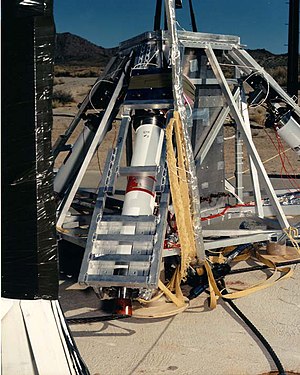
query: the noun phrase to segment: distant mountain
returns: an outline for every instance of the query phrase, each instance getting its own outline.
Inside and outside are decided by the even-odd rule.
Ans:
[[[56,34],[55,59],[55,64],[60,65],[90,66],[97,66],[101,67],[106,65],[111,57],[115,54],[116,48],[107,49],[92,43],[85,39],[76,35],[67,32],[65,33],[60,33]]]
[[[281,66],[287,66],[287,61],[288,57],[287,54],[274,54],[264,49],[257,49],[255,50],[247,50],[250,55],[261,65],[265,68],[275,68]]]
[[[116,53],[117,48],[113,48],[107,49],[92,43],[85,39],[79,36],[67,32],[65,33],[60,33],[56,34],[55,64],[68,66],[69,65],[84,67],[94,66],[103,68],[108,62],[111,57]],[[251,56],[261,65],[268,70],[287,66],[287,54],[274,54],[264,49],[257,49],[255,50],[248,50]]]

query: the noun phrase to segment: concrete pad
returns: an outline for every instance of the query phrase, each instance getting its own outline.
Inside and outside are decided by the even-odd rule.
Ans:
[[[159,319],[128,319],[70,326],[80,352],[92,375],[132,375],[137,374],[158,375],[162,374],[199,375],[257,375],[276,370],[274,363],[259,341],[224,301],[220,301],[216,309],[212,311],[207,306],[206,294],[190,302],[190,307],[184,312],[171,318]],[[260,331],[271,345],[281,361],[285,370],[300,373],[300,266],[291,278],[281,281],[269,288],[236,301],[236,304]],[[99,308],[100,302],[91,290],[81,291],[68,288],[72,282],[66,280],[60,284],[61,303],[67,317],[74,316],[92,316],[109,314]],[[262,280],[266,275],[261,271],[244,274],[237,274],[226,278],[228,285],[244,287]]]

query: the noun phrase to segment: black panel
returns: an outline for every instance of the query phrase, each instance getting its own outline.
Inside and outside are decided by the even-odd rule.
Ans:
[[[24,299],[45,298],[57,298],[58,291],[57,251],[55,233],[55,208],[52,193],[52,170],[51,143],[52,112],[51,105],[53,66],[54,25],[52,14],[52,0],[43,1],[7,1],[2,4],[2,171],[2,297]]]

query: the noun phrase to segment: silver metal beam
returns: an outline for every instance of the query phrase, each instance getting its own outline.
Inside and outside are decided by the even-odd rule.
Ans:
[[[250,67],[246,66],[244,61],[236,54],[236,51],[239,50],[235,48],[229,51],[228,50],[228,55],[232,58],[234,63],[236,64],[239,69],[248,75],[252,73],[253,69]]]
[[[117,170],[119,167],[124,147],[128,132],[131,119],[131,110],[127,108],[125,109],[124,107],[124,112],[122,115],[122,120],[120,125],[119,132],[117,140],[115,149],[114,150],[114,165],[111,172],[109,176],[109,179],[107,185],[107,191],[112,192],[116,191],[115,190],[115,182],[117,175]]]
[[[239,198],[243,200],[243,188],[244,190],[243,183],[243,140],[240,129],[237,127],[235,130],[235,178],[236,192],[239,197]]]
[[[243,218],[250,219],[256,218],[256,211],[255,206],[243,206],[241,207],[232,207],[227,210],[225,215],[220,216],[210,219],[209,216],[218,214],[222,212],[223,208],[206,210],[202,213],[202,217],[207,217],[207,220],[201,222],[203,227],[211,225],[221,221],[225,221],[233,219]],[[282,208],[285,214],[289,216],[298,216],[300,211],[300,205],[283,205]],[[263,207],[264,221],[268,217],[275,217],[276,213],[271,205],[264,205]]]
[[[112,114],[116,101],[119,96],[122,89],[125,75],[130,65],[130,59],[126,65],[124,71],[121,76],[107,108],[101,121],[94,138],[83,162],[81,166],[77,176],[68,194],[63,200],[59,208],[59,216],[57,222],[57,227],[60,228],[62,227],[66,215],[70,207],[74,197],[79,187],[83,177],[90,162],[98,146],[102,141],[104,137],[107,132],[109,124],[109,119]]]
[[[256,213],[258,217],[262,218],[264,217],[262,205],[262,200],[259,180],[257,170],[253,161],[252,155],[248,155],[249,159],[249,163],[254,194]],[[242,114],[245,124],[245,130],[250,138],[252,139],[251,129],[248,108],[245,93],[243,88],[241,86],[241,108]]]
[[[209,250],[228,246],[232,246],[249,243],[260,242],[268,241],[271,237],[272,235],[276,234],[276,232],[268,233],[270,232],[266,233],[253,234],[251,235],[243,236],[232,238],[224,239],[209,241],[204,241],[204,244],[205,250]]]
[[[245,202],[237,195],[235,187],[227,180],[225,178],[225,189],[233,195],[237,200],[237,202],[238,202],[242,204]]]
[[[203,229],[203,234],[204,238],[211,237],[238,237],[243,236],[243,237],[247,236],[261,234],[268,235],[274,235],[274,230],[267,230],[267,231],[256,229],[258,230],[236,229],[221,230],[207,229]]]
[[[184,46],[188,46],[189,43],[208,43],[213,44],[215,49],[215,46],[221,46],[226,49],[230,48],[232,46],[240,46],[240,37],[232,35],[227,35],[207,33],[196,32],[184,31],[178,30],[178,36],[179,42],[181,42]]]

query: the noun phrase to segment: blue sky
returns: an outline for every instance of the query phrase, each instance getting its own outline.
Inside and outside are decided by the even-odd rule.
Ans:
[[[193,0],[197,24],[199,31],[204,32],[237,35],[241,37],[241,42],[251,49],[264,48],[274,53],[287,53],[288,9],[287,0]],[[116,46],[122,41],[128,39],[145,31],[151,31],[153,27],[153,20],[156,1],[152,0],[54,0],[54,15],[57,32],[70,32],[85,38],[94,43],[107,48]],[[177,18],[182,27],[187,30],[191,30],[188,7],[188,0],[183,0],[184,8],[177,11]]]

